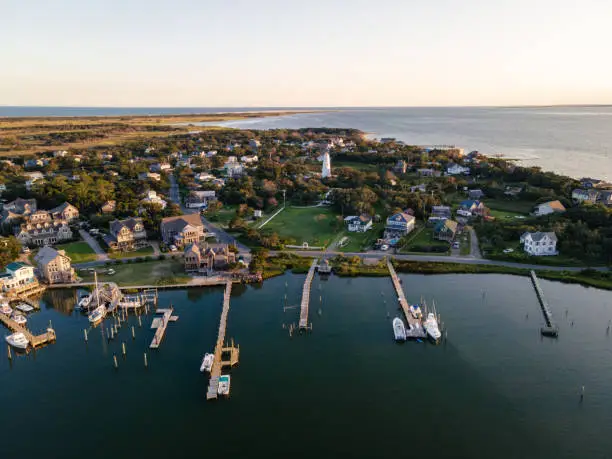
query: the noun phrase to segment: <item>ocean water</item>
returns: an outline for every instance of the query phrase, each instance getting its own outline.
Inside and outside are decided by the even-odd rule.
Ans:
[[[290,337],[283,325],[298,322],[298,308],[283,309],[285,293],[288,306],[298,305],[304,276],[288,274],[255,286],[235,286],[231,301],[227,334],[240,345],[240,364],[231,370],[231,398],[214,402],[205,401],[207,378],[198,371],[202,356],[214,346],[223,293],[220,288],[160,292],[160,306],[173,305],[180,320],[170,324],[160,348],[152,353],[147,347],[153,335],[150,316],[144,316],[142,329],[134,316],[111,343],[102,337],[110,322],[90,330],[88,343],[83,342],[83,328],[89,328],[87,318],[73,311],[75,291],[48,292],[43,310],[30,316],[32,330],[44,329],[50,320],[57,331],[58,342],[25,356],[0,359],[0,423],[7,433],[1,457],[54,457],[69,458],[222,456],[226,458],[347,457],[356,458],[447,457],[544,458],[609,458],[612,440],[607,433],[612,427],[612,339],[605,326],[612,317],[612,299],[608,291],[545,281],[541,282],[561,331],[557,341],[539,336],[543,319],[529,278],[500,275],[400,275],[409,302],[433,298],[449,332],[446,344],[414,343],[395,344],[390,320],[400,313],[390,278],[314,278],[310,310],[313,332]],[[113,369],[112,354],[119,356],[119,370]],[[127,356],[121,357],[121,342],[126,342]],[[148,351],[149,367],[143,365],[143,353]],[[579,400],[582,385],[586,396]],[[137,332],[132,340],[130,326]]]

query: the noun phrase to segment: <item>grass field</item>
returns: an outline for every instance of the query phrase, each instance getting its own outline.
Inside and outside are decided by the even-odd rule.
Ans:
[[[433,228],[425,227],[411,239],[408,242],[401,251],[403,253],[427,253],[433,255],[447,255],[450,245],[446,242],[437,240],[433,238]],[[441,247],[448,249],[444,252],[437,252],[422,250],[422,248],[430,247],[434,248]]]
[[[353,161],[336,161],[332,163],[332,167],[348,167],[356,169],[365,172],[376,172],[379,170],[379,166],[377,164],[365,163]]]
[[[337,239],[340,240],[344,237],[348,237],[348,242],[342,247],[338,246],[336,250],[343,252],[360,252],[372,246],[381,235],[385,225],[383,222],[373,225],[371,229],[364,233],[350,232],[346,231]]]
[[[222,208],[218,211],[213,213],[207,213],[204,215],[206,219],[218,226],[226,229],[230,221],[236,214],[237,206],[227,205]]]
[[[154,252],[153,247],[149,246],[130,252],[109,252],[108,254],[109,258],[114,259],[141,257],[152,255]]]
[[[527,215],[533,209],[534,205],[532,202],[526,201],[511,200],[499,199],[491,199],[483,198],[483,202],[489,209],[497,211],[505,211],[511,214]]]
[[[97,258],[96,254],[86,242],[71,242],[73,243],[61,244],[54,247],[58,250],[66,250],[66,255],[70,257],[73,263],[80,263],[92,261],[95,261]]]
[[[265,232],[276,232],[279,236],[293,239],[295,244],[301,244],[306,241],[311,246],[326,246],[331,243],[338,234],[342,228],[342,223],[339,224],[336,219],[337,215],[329,209],[324,207],[304,208],[288,207],[266,225],[262,230]]]
[[[167,259],[167,260],[156,261],[137,263],[127,263],[114,265],[107,267],[100,267],[96,268],[99,281],[110,281],[115,282],[121,286],[157,284],[159,279],[168,279],[172,278],[176,283],[188,282],[191,278],[184,273],[184,265],[182,260]],[[93,281],[93,273],[81,269],[77,274],[86,282]],[[106,270],[111,268],[117,272],[113,275],[105,274]]]

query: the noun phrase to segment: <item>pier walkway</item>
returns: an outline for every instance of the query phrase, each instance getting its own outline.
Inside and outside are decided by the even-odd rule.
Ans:
[[[13,332],[19,332],[23,333],[28,340],[31,346],[36,347],[43,345],[50,342],[55,341],[56,337],[55,331],[51,328],[48,328],[46,332],[39,335],[34,335],[24,327],[18,324],[8,316],[4,314],[0,313],[0,320],[7,328]]]
[[[545,298],[537,277],[535,271],[531,270],[530,273],[531,279],[535,290],[543,313],[546,326],[541,328],[542,335],[554,337],[558,337],[558,328],[553,319],[548,303]]]
[[[234,346],[233,341],[231,346],[224,346],[229,309],[232,286],[232,281],[227,281],[226,288],[224,293],[223,306],[221,314],[217,340],[214,352],[214,359],[210,374],[210,378],[207,393],[207,399],[217,399],[218,393],[219,377],[224,366],[232,366],[238,363],[239,353],[239,347]],[[230,361],[222,361],[223,354],[228,352],[230,353]]]
[[[158,348],[165,334],[166,329],[169,322],[178,320],[178,317],[172,315],[173,311],[172,305],[170,308],[162,309],[158,308],[156,312],[158,314],[163,314],[161,318],[155,318],[151,326],[152,328],[156,328],[155,334],[150,344],[150,348],[154,349]]]
[[[304,282],[303,289],[300,314],[299,327],[300,329],[304,329],[308,328],[308,316],[311,284],[313,279],[316,267],[317,267],[318,259],[315,258],[312,263],[309,270],[306,278]]]
[[[398,297],[398,301],[404,313],[406,321],[409,326],[406,330],[407,337],[412,338],[422,338],[426,337],[426,333],[422,327],[421,321],[413,316],[409,309],[410,305],[406,299],[401,283],[393,266],[390,260],[388,260],[387,264],[390,275]]]

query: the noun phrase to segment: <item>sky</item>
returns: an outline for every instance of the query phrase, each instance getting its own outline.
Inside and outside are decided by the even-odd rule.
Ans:
[[[428,106],[585,104],[612,104],[612,26],[612,0],[277,0],[53,0],[0,0],[0,105],[221,107]]]

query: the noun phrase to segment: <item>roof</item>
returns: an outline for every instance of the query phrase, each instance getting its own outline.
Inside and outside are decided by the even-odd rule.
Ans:
[[[523,236],[524,237],[530,236],[532,240],[536,242],[540,241],[546,237],[547,237],[556,242],[558,240],[556,234],[553,232],[527,232],[523,234]]]
[[[544,203],[538,205],[538,207],[543,206],[548,206],[552,208],[554,210],[560,211],[564,211],[566,210],[559,200],[554,200],[556,201],[552,201]]]
[[[480,201],[476,200],[464,200],[466,201],[462,201],[460,204],[461,207],[472,208],[470,207],[477,206],[477,208],[480,204]]]
[[[49,211],[51,213],[59,213],[63,212],[66,208],[70,207],[74,208],[74,206],[67,202],[65,202],[55,208],[54,208]]]
[[[142,218],[137,218],[133,217],[128,219],[120,220],[114,220],[110,225],[110,229],[111,233],[116,234],[124,227],[127,227],[129,230],[134,231],[134,227],[138,224],[143,225]]]
[[[387,219],[388,221],[401,222],[405,222],[407,223],[415,219],[415,217],[411,215],[410,215],[406,212],[402,212],[394,214]]]
[[[53,248],[48,246],[43,246],[36,255],[35,259],[39,265],[45,265],[54,260],[59,256],[63,255]]]
[[[12,262],[7,265],[6,269],[12,271],[14,271],[24,268],[32,267],[31,266],[25,263],[21,262]]]
[[[457,231],[458,223],[455,221],[448,219],[440,221],[435,225],[434,230],[435,232],[439,232],[441,231],[445,228],[449,229],[454,233]]]
[[[171,228],[177,231],[181,231],[185,226],[189,225],[197,227],[202,227],[204,226],[200,217],[199,214],[189,214],[177,216],[164,218],[161,222],[161,227]]]

